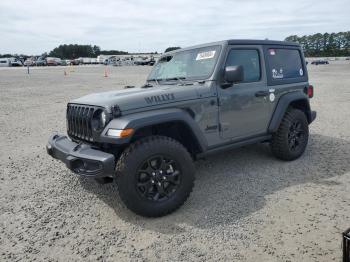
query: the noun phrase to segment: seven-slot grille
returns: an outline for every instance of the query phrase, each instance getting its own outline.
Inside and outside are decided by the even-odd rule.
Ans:
[[[94,112],[98,109],[98,107],[83,105],[72,104],[68,104],[67,109],[67,132],[69,136],[89,141],[93,141],[92,129],[91,122]]]

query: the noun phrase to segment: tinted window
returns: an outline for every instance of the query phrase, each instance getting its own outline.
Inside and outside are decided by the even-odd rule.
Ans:
[[[226,66],[239,66],[239,65],[243,66],[244,74],[244,82],[249,82],[258,81],[260,78],[260,66],[259,55],[258,50],[250,50],[234,49],[230,51],[227,59]]]
[[[293,49],[276,49],[272,48],[268,50],[268,57],[270,69],[270,72],[268,72],[273,80],[293,78],[304,77],[304,72],[303,68],[300,54],[299,50]]]

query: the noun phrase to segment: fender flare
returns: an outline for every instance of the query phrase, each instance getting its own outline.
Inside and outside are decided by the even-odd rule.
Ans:
[[[307,95],[302,92],[298,91],[293,92],[287,93],[281,96],[276,106],[270,122],[269,124],[268,131],[269,133],[273,133],[277,131],[280,124],[286,111],[291,103],[295,101],[301,101],[306,104],[306,115],[309,123],[311,123],[312,119],[309,101]]]
[[[158,124],[177,121],[186,124],[189,129],[190,129],[197,140],[198,144],[202,150],[200,151],[205,151],[207,146],[207,142],[203,134],[198,125],[195,121],[186,110],[181,109],[177,108],[171,108],[169,109],[153,110],[149,111],[134,113],[116,118],[110,121],[107,125],[103,131],[100,136],[100,142],[103,142],[115,144],[124,144],[129,143],[132,138],[132,136],[126,138],[122,138],[108,137],[106,134],[109,128],[119,129],[124,129],[131,128],[136,131],[141,128]]]

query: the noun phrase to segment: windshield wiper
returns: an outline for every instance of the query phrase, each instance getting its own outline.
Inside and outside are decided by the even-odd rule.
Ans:
[[[158,78],[154,78],[146,80],[149,82],[152,81],[156,82],[157,85],[159,85],[158,81],[162,81],[163,79],[160,78],[156,79]]]
[[[144,84],[141,88],[146,88],[153,87],[153,85],[149,83]]]
[[[183,83],[185,82],[181,81],[186,79],[186,77],[170,77],[172,78],[167,78],[164,80],[168,81],[175,80],[179,81],[183,86],[185,84]]]
[[[166,81],[175,80],[184,80],[187,78],[185,77],[172,77],[170,78],[166,78]]]

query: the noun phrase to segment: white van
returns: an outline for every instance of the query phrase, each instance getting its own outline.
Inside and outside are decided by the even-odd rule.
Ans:
[[[10,57],[12,58],[9,58],[10,62],[10,66],[23,66],[23,63],[18,59],[14,57]]]
[[[11,66],[11,62],[9,58],[0,58],[0,67],[7,67]]]

